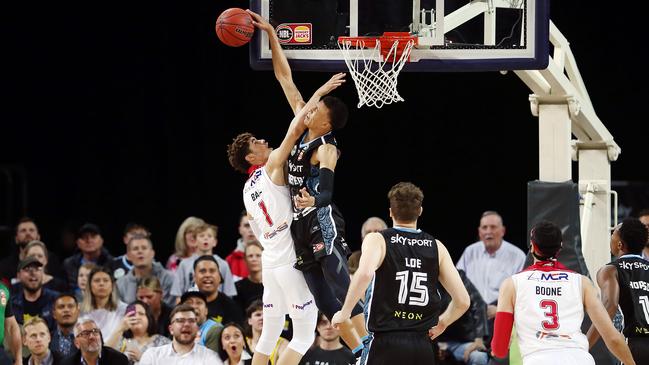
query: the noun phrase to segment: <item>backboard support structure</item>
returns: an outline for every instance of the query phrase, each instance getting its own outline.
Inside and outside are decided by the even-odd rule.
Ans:
[[[543,69],[547,66],[549,50],[549,0],[476,0],[472,1],[432,0],[416,0],[401,2],[386,0],[349,0],[327,1],[281,0],[251,0],[250,8],[268,19],[275,28],[293,70],[334,72],[347,70],[343,57],[336,43],[339,36],[378,36],[387,31],[406,31],[418,37],[417,47],[412,50],[410,59],[402,71],[421,72],[529,70]],[[251,67],[256,70],[272,70],[271,53],[266,33],[257,32],[251,44],[250,61]]]

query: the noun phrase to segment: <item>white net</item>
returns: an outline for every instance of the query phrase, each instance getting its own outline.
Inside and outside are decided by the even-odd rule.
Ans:
[[[375,46],[371,48],[365,48],[365,41],[355,39],[353,40],[345,40],[338,43],[355,84],[359,96],[358,109],[364,105],[380,108],[384,105],[404,100],[399,94],[397,88],[398,76],[409,57],[414,44],[414,40],[394,40],[388,52],[382,55],[380,40],[376,40]],[[403,49],[400,53],[399,45],[401,41]]]

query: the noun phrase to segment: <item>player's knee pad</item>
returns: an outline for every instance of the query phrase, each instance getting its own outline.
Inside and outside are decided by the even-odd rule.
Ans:
[[[263,327],[261,335],[259,340],[254,350],[266,355],[270,355],[275,347],[283,329],[285,320],[285,317],[264,317],[263,321]]]
[[[293,326],[293,336],[288,346],[288,347],[302,355],[304,355],[308,349],[312,346],[315,339],[315,327],[317,320],[317,314],[315,311],[304,318],[292,318]]]

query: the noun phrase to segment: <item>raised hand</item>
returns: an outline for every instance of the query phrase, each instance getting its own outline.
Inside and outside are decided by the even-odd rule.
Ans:
[[[316,94],[321,97],[328,94],[337,88],[341,85],[347,80],[344,79],[347,73],[338,73],[333,75],[329,80],[316,91]]]
[[[265,31],[270,34],[274,34],[275,31],[272,25],[264,18],[260,15],[254,12],[247,8],[246,12],[252,16],[253,20],[253,25],[260,29],[261,30]]]

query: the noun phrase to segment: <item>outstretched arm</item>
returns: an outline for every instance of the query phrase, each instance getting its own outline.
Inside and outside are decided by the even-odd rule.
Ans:
[[[267,170],[271,176],[271,179],[277,184],[283,184],[283,166],[288,157],[293,146],[305,130],[304,119],[316,105],[322,96],[326,95],[344,83],[344,73],[338,73],[333,76],[315,92],[306,105],[302,107],[293,119],[285,136],[280,146],[271,153],[266,164]]]
[[[606,265],[599,270],[597,274],[597,281],[601,290],[601,301],[610,319],[614,318],[619,302],[619,285],[617,279],[617,271],[615,267],[611,265]],[[587,337],[589,342],[589,347],[592,347],[596,343],[600,336],[598,330],[594,324],[592,324],[587,333]]]
[[[594,326],[602,337],[610,351],[620,360],[625,364],[636,364],[622,334],[617,332],[610,319],[610,315],[604,308],[597,297],[596,290],[588,278],[582,275],[583,299],[585,308]],[[616,268],[611,266],[614,270]]]
[[[274,73],[276,78],[279,82],[295,115],[304,107],[305,103],[299,91],[293,82],[291,69],[287,59],[282,49],[274,29],[270,23],[260,15],[250,10],[246,10],[253,18],[253,24],[258,28],[267,33],[272,53],[272,61]]]
[[[359,266],[352,279],[342,309],[334,314],[331,323],[335,328],[339,328],[339,325],[349,319],[353,308],[360,299],[374,276],[375,271],[381,264],[385,256],[385,240],[380,233],[374,232],[367,235],[362,244],[362,251]]]
[[[12,316],[4,318],[5,324],[5,337],[7,340],[9,347],[11,353],[14,358],[14,365],[22,364],[22,348],[21,333],[19,325],[16,320],[15,316]]]
[[[435,240],[438,248],[439,264],[439,282],[452,298],[446,310],[439,316],[438,324],[429,330],[429,336],[434,339],[444,332],[447,327],[463,315],[470,306],[470,297],[454,264],[446,248],[440,241]]]

